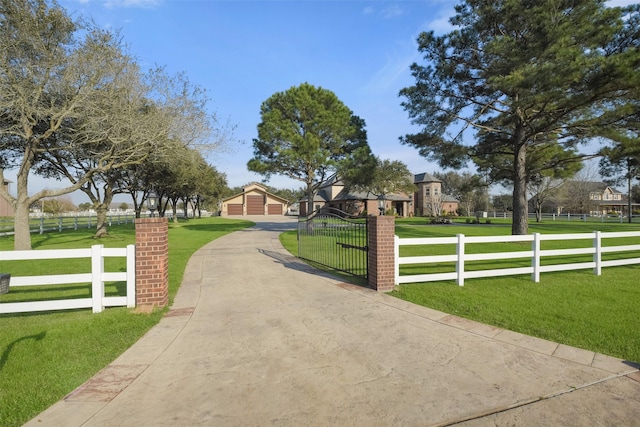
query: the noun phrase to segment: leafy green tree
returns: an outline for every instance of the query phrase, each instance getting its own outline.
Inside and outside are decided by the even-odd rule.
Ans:
[[[0,0],[0,178],[3,178],[3,169],[18,168],[15,197],[0,188],[0,195],[15,207],[15,250],[31,249],[27,207],[36,201],[69,193],[81,188],[96,172],[108,169],[111,165],[98,162],[73,184],[65,188],[56,190],[43,190],[30,195],[28,191],[29,174],[34,172],[46,153],[62,150],[76,150],[87,141],[76,139],[73,145],[58,146],[60,132],[94,109],[94,102],[126,65],[119,39],[111,33],[71,19],[54,1],[38,0]]]
[[[622,143],[612,147],[606,147],[601,152],[603,156],[600,161],[600,173],[610,185],[615,185],[620,184],[624,181],[627,187],[628,201],[627,209],[631,214],[632,210],[632,200],[631,193],[633,180],[640,180],[640,144],[626,144]],[[632,216],[628,215],[628,222],[632,223]]]
[[[463,216],[471,216],[475,210],[476,203],[486,197],[485,195],[486,185],[481,176],[468,172],[458,173],[453,171],[449,171],[445,173],[434,173],[433,176],[442,181],[442,193],[454,197],[459,203],[459,210]]]
[[[499,195],[494,195],[492,198],[492,202],[494,210],[503,212],[512,211],[513,209],[513,201],[512,197],[508,194],[501,194]]]
[[[78,210],[81,211],[87,211],[93,208],[92,203],[85,202],[78,204]]]
[[[533,181],[529,181],[528,186],[528,191],[530,203],[536,215],[536,222],[540,222],[542,219],[542,214],[545,203],[558,194],[558,191],[561,186],[566,183],[566,180],[545,176]]]
[[[528,229],[527,184],[530,177],[579,159],[578,144],[601,134],[603,129],[629,112],[626,104],[619,102],[638,86],[638,29],[633,27],[639,8],[608,8],[603,0],[466,0],[455,7],[457,13],[450,21],[457,29],[439,37],[432,32],[424,32],[418,37],[419,51],[424,55],[425,65],[412,64],[416,84],[399,92],[406,99],[402,104],[415,124],[422,126],[420,133],[404,136],[401,141],[419,149],[420,154],[439,162],[442,166],[459,168],[471,159],[496,180],[508,180],[513,187],[513,234],[526,234]],[[555,150],[553,155],[546,154],[549,149]]]
[[[382,160],[376,157],[374,168],[369,172],[369,179],[364,181],[358,177],[353,181],[350,176],[342,179],[346,189],[369,192],[377,196],[403,193],[411,196],[415,190],[415,185],[413,181],[413,176],[406,165],[402,161]]]
[[[275,93],[261,105],[261,121],[258,125],[258,138],[253,140],[254,156],[248,163],[248,169],[264,176],[268,180],[272,174],[279,174],[305,183],[308,200],[308,214],[313,210],[313,197],[318,187],[328,176],[336,171],[341,163],[366,145],[366,133],[364,129],[364,121],[352,113],[333,92],[306,83],[283,92]]]
[[[640,203],[640,185],[637,185],[637,184],[633,186],[631,190],[631,199],[633,203]]]

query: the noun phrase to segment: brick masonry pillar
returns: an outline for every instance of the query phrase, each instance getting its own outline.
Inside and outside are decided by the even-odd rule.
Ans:
[[[378,291],[387,292],[393,290],[395,283],[394,270],[394,250],[395,216],[370,216],[368,219],[368,245],[369,249],[368,266],[368,276],[369,286]]]
[[[156,218],[140,218],[135,220],[136,238],[136,307],[165,307],[168,303],[168,218],[154,217]]]

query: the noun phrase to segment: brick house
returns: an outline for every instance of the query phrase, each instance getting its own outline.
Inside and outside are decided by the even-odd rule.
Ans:
[[[586,214],[596,216],[611,214],[628,214],[628,197],[624,194],[616,189],[602,182],[582,181],[570,181],[565,183],[556,190],[554,196],[543,206],[543,211],[559,214],[567,213],[578,214]],[[638,209],[640,205],[636,203],[632,203],[632,211]]]
[[[320,185],[314,197],[314,211],[321,209],[323,207],[331,207],[348,213],[354,216],[379,213],[379,204],[378,195],[368,192],[352,191],[348,191],[345,187],[344,183],[334,174]],[[385,212],[392,210],[395,215],[402,217],[410,216],[412,212],[412,197],[404,194],[393,194],[389,195],[385,195],[386,199],[384,202]],[[307,199],[305,198],[300,201],[300,215],[306,216],[307,204]]]
[[[442,192],[442,181],[427,173],[422,173],[414,176],[414,182],[417,188],[414,195],[415,205],[415,214],[418,216],[432,216],[457,215],[457,211],[459,203],[456,199]]]
[[[441,189],[442,182],[427,173],[414,175],[414,182],[417,188],[413,194],[385,194],[384,206],[386,212],[392,211],[394,215],[401,217],[407,217],[415,215],[422,216],[439,216],[446,213],[455,215],[458,207],[458,201],[447,195],[443,195]],[[347,191],[342,181],[335,174],[320,185],[314,197],[314,211],[326,206],[338,209],[353,215],[373,214],[377,215],[379,211],[379,199],[378,195],[368,192]],[[306,216],[307,198],[300,200],[300,215]]]

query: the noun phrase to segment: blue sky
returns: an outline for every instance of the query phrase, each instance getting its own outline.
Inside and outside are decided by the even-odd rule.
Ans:
[[[414,148],[400,145],[399,136],[416,131],[400,104],[399,90],[414,83],[409,68],[410,64],[420,60],[415,39],[421,31],[434,30],[441,33],[450,30],[448,19],[453,13],[453,0],[410,0],[392,1],[370,0],[281,1],[261,0],[58,0],[71,16],[91,18],[97,25],[119,31],[124,41],[143,67],[165,66],[169,73],[185,72],[192,83],[206,89],[211,99],[210,107],[221,119],[237,126],[229,152],[209,158],[210,163],[226,175],[230,186],[238,186],[254,181],[261,181],[262,177],[247,171],[246,163],[252,156],[252,139],[256,137],[261,103],[273,94],[305,82],[333,91],[354,113],[366,120],[369,143],[374,153],[382,159],[402,160],[415,173],[438,171],[438,165],[427,162]],[[275,176],[267,183],[276,187],[299,188],[302,183]],[[62,183],[49,182],[33,177],[29,190],[62,187]],[[84,195],[73,195],[76,203],[86,201]],[[628,4],[634,1],[616,0],[609,4]],[[12,171],[7,171],[7,178],[12,179]]]

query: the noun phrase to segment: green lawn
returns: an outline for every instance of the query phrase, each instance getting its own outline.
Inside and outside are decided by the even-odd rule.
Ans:
[[[640,306],[640,284],[637,277],[640,272],[640,266],[635,266],[603,268],[603,276],[596,276],[589,270],[548,273],[542,273],[540,283],[533,283],[529,275],[474,279],[467,279],[463,288],[451,281],[400,285],[390,294],[399,298],[445,312],[510,330],[640,363]],[[450,237],[459,234],[470,236],[509,235],[511,226],[508,220],[491,220],[492,224],[468,225],[463,221],[453,225],[429,225],[425,218],[410,218],[396,220],[396,234],[402,237]],[[640,224],[586,223],[577,222],[546,222],[530,225],[530,233],[559,234],[598,231],[639,231]],[[531,243],[496,243],[467,245],[468,252],[482,252],[528,250]],[[453,245],[401,248],[402,256],[429,255],[452,253]],[[505,267],[530,265],[530,260],[466,263],[469,268]],[[452,271],[453,265],[440,265],[432,269],[404,265],[400,272],[416,274],[438,271]],[[565,241],[544,242],[543,249],[587,246],[592,243],[587,240],[576,245]],[[291,253],[296,253],[295,231],[280,236],[283,244]],[[613,239],[605,244],[638,244],[637,239]],[[588,261],[591,255],[567,258],[564,262]],[[547,263],[559,262],[548,258]],[[637,252],[626,256],[640,256]]]
[[[164,310],[157,310],[149,314],[142,314],[126,308],[109,308],[98,314],[92,314],[90,309],[71,311],[25,314],[0,315],[0,426],[20,426],[80,385],[116,358],[162,318]],[[169,292],[171,303],[179,287],[187,262],[192,254],[205,244],[223,235],[253,225],[247,221],[216,218],[196,219],[169,225]],[[32,236],[33,249],[80,248],[102,243],[107,247],[122,247],[135,242],[134,225],[112,226],[109,238],[94,240],[92,230],[64,231]],[[0,262],[0,271],[20,275],[36,275],[57,272],[63,273],[82,266],[75,262],[43,261]],[[1,298],[0,302],[25,298],[31,291],[17,288]],[[81,296],[89,287],[76,285],[64,289],[60,294],[74,292]],[[13,237],[1,237],[0,250],[13,250]],[[112,285],[111,292],[117,292],[117,285]],[[41,295],[50,291],[38,290]]]

